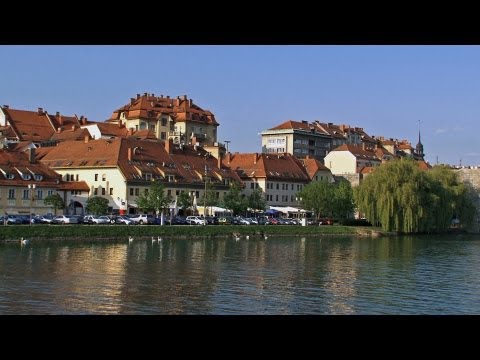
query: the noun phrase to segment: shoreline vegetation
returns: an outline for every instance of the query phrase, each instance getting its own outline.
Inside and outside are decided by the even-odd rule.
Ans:
[[[331,236],[344,235],[367,237],[394,236],[398,233],[382,231],[379,227],[357,227],[336,225],[332,226],[275,226],[253,225],[246,226],[232,225],[209,225],[205,226],[197,225],[186,226],[152,225],[139,226],[105,225],[35,225],[33,226],[2,226],[0,236],[0,242],[11,242],[23,238],[31,240],[96,240],[100,241],[109,240],[128,241],[129,235],[139,240],[160,236],[165,238],[180,239],[224,238],[233,237],[234,233],[244,236],[249,235],[251,239],[261,239],[263,235],[272,236],[309,236],[326,235]]]

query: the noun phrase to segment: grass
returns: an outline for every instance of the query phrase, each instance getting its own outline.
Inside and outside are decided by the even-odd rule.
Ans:
[[[242,235],[254,235],[262,232],[269,235],[284,235],[288,236],[333,234],[338,235],[369,235],[379,229],[369,227],[365,228],[361,227],[337,226],[275,226],[253,225],[241,226],[237,225],[181,226],[164,226],[154,225],[136,226],[114,225],[34,225],[30,226],[26,225],[22,226],[9,225],[7,226],[0,226],[0,240],[27,238],[49,239],[60,238],[128,238],[128,236],[140,237],[159,236],[188,238],[232,236],[233,233],[238,233]]]

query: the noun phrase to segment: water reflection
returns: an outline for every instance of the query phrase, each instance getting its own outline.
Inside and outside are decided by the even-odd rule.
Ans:
[[[327,237],[276,238],[270,237],[267,241],[255,239],[176,240],[168,239],[161,241],[139,240],[129,243],[86,243],[71,241],[55,243],[32,243],[28,246],[0,245],[0,267],[2,282],[0,289],[0,314],[445,314],[480,313],[480,279],[476,276],[480,261],[480,242],[478,238],[420,237],[371,238]]]

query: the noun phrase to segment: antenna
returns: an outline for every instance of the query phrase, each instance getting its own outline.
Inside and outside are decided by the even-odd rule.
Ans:
[[[226,143],[226,151],[228,154],[229,150],[228,152],[229,143],[232,141],[228,140],[223,141]]]

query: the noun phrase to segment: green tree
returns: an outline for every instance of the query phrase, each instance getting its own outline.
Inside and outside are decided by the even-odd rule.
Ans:
[[[171,196],[165,195],[164,190],[164,186],[159,180],[155,180],[149,188],[147,193],[142,194],[138,196],[136,200],[138,207],[146,211],[152,210],[158,215],[164,209],[170,205],[171,201]]]
[[[467,190],[464,185],[460,183],[455,173],[446,167],[441,167],[426,171],[420,170],[416,161],[409,159],[400,159],[383,164],[365,179],[359,186],[354,189],[354,196],[358,209],[374,224],[381,225],[384,230],[407,233],[424,232],[437,232],[444,231],[451,226],[452,216],[457,215],[463,224],[469,223],[473,217],[472,204],[467,195]]]
[[[216,196],[216,194],[213,183],[211,182],[207,182],[206,191],[206,195],[205,192],[200,200],[200,204],[203,206],[204,204],[207,208],[210,207],[218,205],[219,201]],[[207,211],[204,210],[204,214],[207,214]],[[210,215],[212,215],[211,212]]]
[[[248,198],[248,205],[251,209],[264,211],[266,207],[266,203],[264,193],[261,188],[255,188]]]
[[[48,195],[44,200],[44,204],[50,206],[54,207],[54,214],[57,215],[57,209],[63,209],[65,206],[64,202],[61,196],[57,193],[50,195]]]
[[[333,192],[332,211],[333,217],[340,220],[344,220],[352,217],[354,212],[355,206],[353,199],[353,191],[350,183],[346,180],[342,180],[338,182],[333,184],[332,184],[334,188]]]
[[[247,210],[248,206],[248,200],[242,196],[241,191],[240,184],[233,182],[229,190],[225,195],[223,201],[225,208],[232,210],[234,214],[238,214],[243,213]]]
[[[108,206],[109,202],[108,199],[99,196],[95,196],[88,199],[86,205],[86,211],[91,214],[98,215],[106,215],[108,211]]]
[[[327,181],[323,180],[318,182],[312,182],[304,187],[298,194],[302,198],[301,203],[303,208],[314,211],[316,216],[317,220],[321,217],[326,216],[333,216],[333,203],[332,199],[334,198],[334,186]]]
[[[193,205],[193,200],[188,192],[181,192],[179,196],[177,198],[177,206],[181,207],[184,213],[185,216],[187,209]]]

